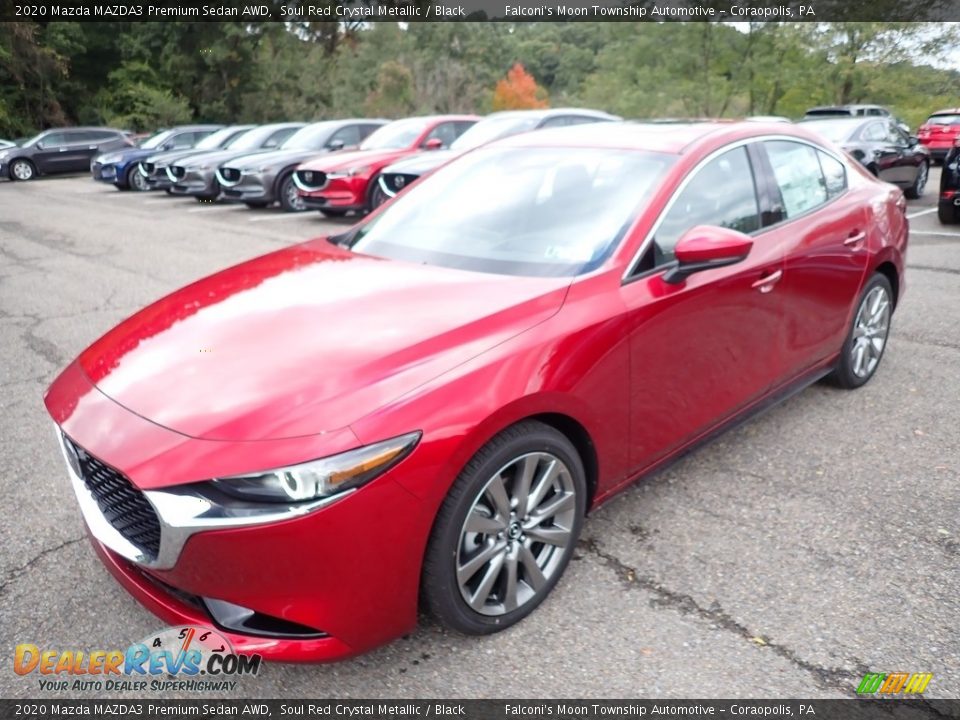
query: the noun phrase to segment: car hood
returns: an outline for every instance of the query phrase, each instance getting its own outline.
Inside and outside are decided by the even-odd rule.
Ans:
[[[431,171],[457,157],[462,153],[456,151],[448,150],[437,150],[429,152],[419,153],[415,156],[403,159],[384,168],[382,174],[396,173],[419,176]]]
[[[176,164],[187,166],[201,164],[216,167],[237,157],[249,156],[255,151],[245,150],[241,151],[225,149],[220,150],[213,150],[194,152],[190,154],[177,158]]]
[[[299,169],[329,172],[367,165],[377,166],[381,167],[407,156],[416,151],[408,149],[394,149],[392,150],[362,150],[337,153],[312,159],[302,164]]]
[[[330,151],[299,149],[289,149],[285,150],[276,150],[257,153],[249,153],[239,157],[232,158],[228,166],[246,171],[258,171],[262,168],[277,169],[290,165],[306,162],[317,157],[325,157]]]
[[[168,165],[179,160],[184,157],[202,152],[195,149],[179,149],[160,152],[147,156],[145,160],[152,163],[160,163]]]
[[[113,156],[118,157],[110,164],[124,164],[135,161],[138,161],[147,157],[156,151],[153,149],[132,148],[123,150],[107,151],[100,154],[96,159],[102,161],[102,157]]]
[[[552,316],[561,306],[571,278],[520,278],[439,268],[360,255],[317,240],[261,257],[205,278],[172,294],[125,320],[82,353],[78,364],[102,393],[141,417],[161,426],[195,438],[241,441],[300,437],[342,428],[443,373]]]

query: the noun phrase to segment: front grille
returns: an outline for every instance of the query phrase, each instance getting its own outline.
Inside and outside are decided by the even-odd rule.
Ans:
[[[185,173],[185,168],[182,166],[171,166],[170,171],[175,178],[180,179],[184,177]]]
[[[401,191],[418,179],[419,175],[414,175],[398,173],[392,173],[383,175],[384,181],[388,189],[395,194]]]
[[[241,176],[241,172],[239,169],[235,168],[224,167],[219,169],[219,173],[225,181],[235,183],[239,181]]]
[[[93,496],[106,520],[126,539],[152,559],[156,559],[159,552],[161,531],[157,514],[143,493],[135,487],[123,474],[103,463],[64,436],[64,441],[76,453],[81,478]]]
[[[156,168],[154,163],[144,162],[140,164],[143,168],[145,173],[149,175],[153,173]]]
[[[304,188],[315,189],[321,189],[326,185],[327,181],[326,173],[319,171],[304,170],[295,172],[295,177]]]

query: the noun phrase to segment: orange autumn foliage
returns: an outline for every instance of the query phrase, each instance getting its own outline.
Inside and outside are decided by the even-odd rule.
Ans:
[[[493,94],[492,111],[549,108],[548,96],[546,90],[539,86],[533,76],[526,71],[522,64],[516,63],[508,72],[505,78],[501,79],[497,84]]]

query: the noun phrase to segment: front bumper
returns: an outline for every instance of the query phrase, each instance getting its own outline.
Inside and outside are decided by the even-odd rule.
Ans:
[[[99,181],[113,183],[117,182],[117,169],[115,164],[103,164],[95,162],[91,164],[91,173],[94,180]]]
[[[174,555],[165,552],[166,539],[161,536],[159,562],[129,551],[98,522],[96,509],[84,508],[84,517],[100,558],[126,590],[170,624],[212,624],[226,632],[237,650],[260,653],[269,661],[324,661],[345,658],[389,641],[415,628],[420,567],[433,516],[423,501],[404,488],[397,479],[436,471],[436,465],[422,465],[415,451],[403,462],[356,491],[306,513],[264,523],[218,529],[215,525],[190,531]],[[47,406],[57,425],[78,446],[112,468],[148,498],[160,516],[174,517],[155,501],[159,494],[175,493],[188,485],[183,478],[225,476],[227,463],[242,455],[247,462],[278,464],[277,450],[297,461],[326,454],[317,443],[331,443],[335,453],[345,448],[347,432],[328,432],[326,440],[310,437],[278,441],[243,443],[190,439],[137,417],[97,391],[76,364],[71,366],[57,379],[46,397]],[[220,602],[242,607],[284,629],[283,633],[238,632],[211,609]],[[164,533],[170,522],[161,522]]]
[[[153,171],[149,173],[145,173],[146,183],[152,189],[169,189],[172,184],[167,175],[166,170],[166,166],[155,165]],[[142,167],[137,170],[143,173]]]
[[[251,173],[249,174],[242,174],[239,181],[233,184],[227,184],[218,178],[221,189],[221,194],[227,199],[241,201],[271,202],[275,200],[272,190],[272,182],[268,182],[266,178],[260,173]]]
[[[179,195],[202,196],[213,196],[220,193],[214,169],[204,170],[192,170],[188,169],[183,176],[172,182],[170,189],[173,194]]]
[[[306,189],[298,183],[298,193],[307,208],[318,210],[339,210],[344,211],[364,209],[367,205],[366,198],[368,178],[359,176],[348,178],[330,178],[321,189]]]

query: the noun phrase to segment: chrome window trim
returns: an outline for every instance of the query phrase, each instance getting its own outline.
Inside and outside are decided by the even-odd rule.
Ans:
[[[621,278],[621,285],[627,284],[640,277],[644,277],[654,270],[667,269],[666,265],[635,275],[635,271],[647,250],[666,215],[691,180],[702,170],[704,166],[723,153],[741,147],[760,142],[782,140],[801,143],[823,152],[837,160],[843,165],[849,178],[849,165],[844,159],[831,150],[811,140],[790,135],[773,134],[752,137],[733,141],[714,150],[697,163],[678,185],[656,219],[626,268]],[[773,225],[762,227],[750,236],[756,235],[804,216],[800,215],[793,218],[787,218]],[[810,210],[816,210],[829,204],[845,194],[845,192]],[[848,182],[846,190],[850,190]],[[756,193],[756,178],[754,179]],[[758,205],[760,199],[758,193]]]
[[[168,570],[175,566],[186,543],[194,535],[204,531],[246,527],[277,522],[306,515],[352,494],[356,488],[332,496],[309,502],[293,504],[267,504],[239,503],[235,506],[220,503],[214,495],[204,495],[195,484],[159,490],[140,490],[156,512],[160,527],[160,547],[156,558],[151,558],[119,533],[104,516],[91,491],[74,470],[66,446],[64,433],[56,426],[57,438],[82,515],[93,537],[105,546],[127,560],[143,567],[158,570]]]

